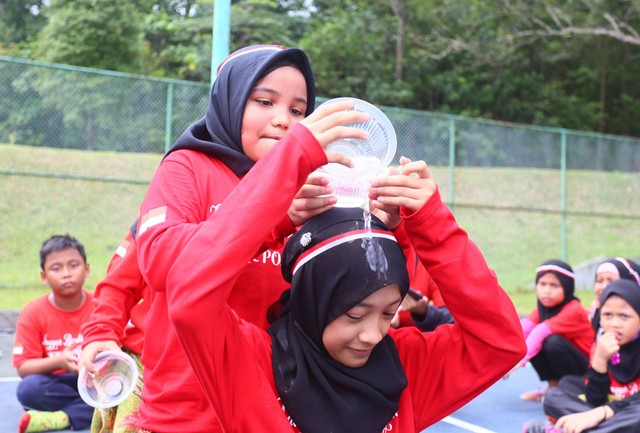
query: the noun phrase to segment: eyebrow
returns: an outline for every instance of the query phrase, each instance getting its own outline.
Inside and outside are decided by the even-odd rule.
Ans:
[[[271,94],[280,96],[282,94],[281,93],[271,88],[267,87],[255,87],[252,92],[252,93],[258,91],[266,92]],[[298,102],[306,105],[308,101],[304,98],[298,97],[293,98]]]
[[[369,308],[374,307],[374,305],[363,301],[356,305],[360,307],[365,307]],[[397,300],[392,302],[387,305],[387,307],[393,306],[393,305],[401,303],[402,299],[400,296]]]

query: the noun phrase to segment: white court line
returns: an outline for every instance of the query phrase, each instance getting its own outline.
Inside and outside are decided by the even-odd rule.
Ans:
[[[443,418],[442,420],[443,422],[459,427],[471,432],[478,433],[496,433],[498,432],[481,427],[475,425],[461,420],[456,419],[450,416]]]
[[[18,382],[22,379],[19,377],[0,377],[0,383],[17,382]]]

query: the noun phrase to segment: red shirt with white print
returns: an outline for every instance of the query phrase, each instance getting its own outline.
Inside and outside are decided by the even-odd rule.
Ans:
[[[51,294],[44,295],[28,303],[19,314],[16,326],[16,332],[13,349],[13,365],[16,369],[29,359],[38,359],[56,356],[67,347],[77,343],[73,352],[78,359],[82,349],[83,335],[81,331],[82,326],[89,318],[93,308],[92,303],[93,294],[83,289],[85,297],[83,303],[78,309],[71,311],[62,310],[55,306],[50,299]],[[63,373],[66,371],[61,369],[52,372],[53,375]]]

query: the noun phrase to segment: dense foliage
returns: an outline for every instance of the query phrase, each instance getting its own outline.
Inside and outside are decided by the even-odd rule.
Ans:
[[[637,84],[640,68],[640,0],[447,0],[346,0],[338,2],[323,0],[236,0],[232,2],[230,51],[247,44],[270,43],[302,47],[309,53],[317,79],[319,96],[356,96],[379,104],[525,123],[635,136],[640,136],[640,88]],[[134,0],[125,2],[105,0],[0,0],[0,53],[40,60],[206,82],[210,76],[213,0]],[[41,85],[62,91],[53,81]]]

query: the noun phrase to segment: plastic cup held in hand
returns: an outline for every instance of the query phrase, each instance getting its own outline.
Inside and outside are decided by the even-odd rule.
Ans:
[[[84,368],[80,369],[78,380],[78,388],[81,398],[89,405],[96,408],[107,408],[116,406],[123,402],[134,390],[138,376],[138,370],[135,360],[126,353],[118,351],[105,351],[98,354],[93,361],[96,368],[96,373],[90,373]]]
[[[397,146],[397,139],[395,131],[390,121],[383,112],[373,105],[365,101],[355,98],[336,98],[327,101],[321,105],[334,103],[345,100],[353,100],[355,104],[353,110],[369,113],[371,117],[365,122],[360,122],[345,124],[345,126],[358,128],[366,131],[370,134],[368,140],[350,139],[341,139],[329,144],[326,150],[341,153],[349,157],[354,162],[354,168],[349,168],[337,163],[330,163],[317,170],[320,174],[329,178],[329,183],[338,199],[337,207],[361,207],[367,199],[367,193],[371,184],[375,179],[388,174],[388,166],[394,158]]]

